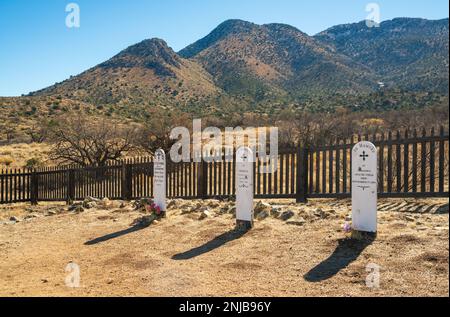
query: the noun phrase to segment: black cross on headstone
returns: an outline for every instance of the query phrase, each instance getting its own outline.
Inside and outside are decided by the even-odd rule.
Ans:
[[[368,156],[364,150],[362,155],[359,156],[364,159],[362,160],[365,161],[367,157],[368,159],[369,155]]]

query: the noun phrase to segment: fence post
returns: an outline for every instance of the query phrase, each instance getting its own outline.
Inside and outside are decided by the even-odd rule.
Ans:
[[[127,201],[131,200],[132,196],[132,165],[130,164],[123,164],[122,167],[121,191],[122,195],[122,199]]]
[[[31,174],[31,176],[30,183],[31,181],[30,188],[31,192],[30,193],[30,200],[32,205],[37,205],[38,203],[38,175],[34,169]]]
[[[165,176],[166,184],[166,190],[165,188],[167,198],[171,198],[170,191],[170,186],[169,182],[171,170],[171,162],[170,155],[167,155],[166,158],[166,172]],[[151,164],[151,174],[154,178],[154,157]],[[153,185],[152,183],[153,193],[153,198],[155,195]]]
[[[307,201],[308,174],[308,150],[305,148],[300,148],[299,146],[297,153],[297,162],[296,166],[297,170],[296,197],[296,203],[306,203]]]
[[[75,171],[72,169],[71,169],[67,171],[67,197],[66,201],[68,205],[73,203],[73,202],[75,198]]]
[[[202,160],[199,164],[197,179],[198,185],[198,199],[206,199],[207,197],[207,171],[208,167],[207,162],[205,162],[202,158]]]

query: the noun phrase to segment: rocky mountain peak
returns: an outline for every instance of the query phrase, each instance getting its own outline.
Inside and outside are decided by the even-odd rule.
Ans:
[[[99,67],[108,68],[122,68],[143,67],[153,69],[159,75],[170,75],[169,73],[168,66],[179,67],[181,62],[180,57],[168,46],[166,42],[160,39],[155,38],[151,39],[148,39],[127,48],[106,62],[99,65]]]

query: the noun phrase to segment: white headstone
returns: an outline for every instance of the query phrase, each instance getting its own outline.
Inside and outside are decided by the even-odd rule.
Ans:
[[[364,141],[355,145],[352,151],[352,215],[353,229],[358,231],[375,233],[377,230],[377,202],[378,180],[378,152],[376,146],[370,142]]]
[[[236,157],[236,213],[237,227],[248,229],[253,226],[253,203],[254,197],[253,184],[254,180],[253,169],[253,164],[254,160],[253,151],[247,147],[242,147],[237,150]]]
[[[153,187],[154,195],[154,203],[161,208],[161,209],[165,214],[166,208],[166,156],[163,150],[160,149],[155,152],[154,163],[154,176],[153,181],[154,189]]]

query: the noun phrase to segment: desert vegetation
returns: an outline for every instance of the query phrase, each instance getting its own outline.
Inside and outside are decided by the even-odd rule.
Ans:
[[[51,116],[46,116],[15,126],[10,124],[3,130],[0,149],[0,168],[23,167],[32,167],[43,164],[55,165],[60,164],[75,163],[83,165],[101,165],[125,157],[151,154],[158,148],[169,150],[175,141],[169,138],[172,128],[180,126],[185,127],[192,131],[192,120],[198,117],[194,114],[178,110],[169,111],[158,109],[147,109],[140,118],[130,119],[121,119],[102,115],[101,113],[91,113],[88,109],[68,111]],[[345,139],[357,134],[374,134],[410,130],[411,135],[413,129],[421,130],[435,128],[437,132],[440,126],[448,127],[448,108],[444,105],[439,104],[421,109],[395,110],[378,112],[372,111],[352,111],[343,107],[337,108],[332,112],[313,112],[290,107],[272,115],[249,112],[224,112],[223,115],[209,114],[202,118],[203,127],[214,126],[221,128],[230,127],[278,127],[280,147],[312,146],[330,143],[338,139]]]

